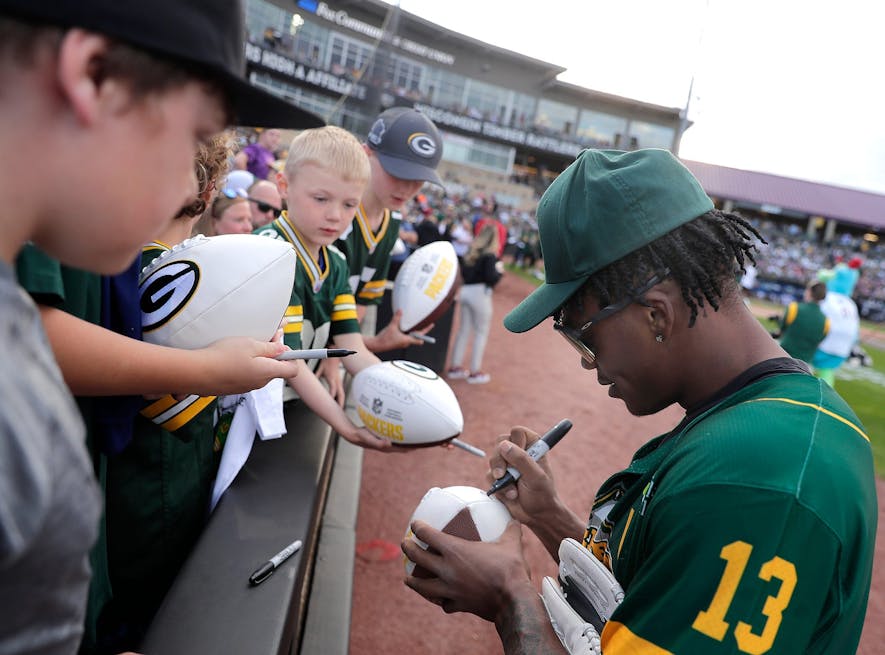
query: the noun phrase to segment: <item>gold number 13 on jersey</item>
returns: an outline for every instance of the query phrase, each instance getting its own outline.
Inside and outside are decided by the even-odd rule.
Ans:
[[[758,573],[759,578],[767,582],[774,578],[782,581],[777,596],[768,596],[762,610],[767,618],[760,634],[754,633],[751,625],[741,620],[735,625],[734,634],[738,647],[742,652],[757,655],[767,652],[772,646],[782,621],[782,614],[789,604],[797,582],[796,568],[792,563],[779,557],[774,557],[763,564]],[[719,556],[726,561],[725,569],[711,603],[707,610],[699,612],[692,626],[696,630],[718,641],[722,641],[731,626],[724,620],[744,573],[753,548],[750,544],[742,541],[735,541],[722,548]]]

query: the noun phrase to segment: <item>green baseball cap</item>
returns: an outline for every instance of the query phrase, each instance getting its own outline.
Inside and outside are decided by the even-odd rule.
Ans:
[[[666,149],[647,149],[628,152],[590,149],[581,152],[575,160],[546,190],[537,207],[537,220],[547,280],[504,318],[504,327],[513,332],[526,332],[550,316],[596,272],[697,217],[713,209],[713,204],[698,182],[681,162]]]

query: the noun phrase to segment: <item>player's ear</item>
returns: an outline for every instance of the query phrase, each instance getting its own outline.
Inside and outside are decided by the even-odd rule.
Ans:
[[[78,29],[72,29],[65,32],[58,50],[56,71],[58,88],[79,122],[85,125],[94,125],[102,110],[102,87],[108,81],[104,76],[104,62],[109,46],[108,38]],[[129,98],[122,98],[125,102]]]
[[[681,303],[681,297],[679,289],[671,280],[667,280],[645,293],[644,303],[648,307],[643,307],[649,332],[655,340],[660,335],[663,340],[669,339],[676,323],[679,306],[677,302]]]

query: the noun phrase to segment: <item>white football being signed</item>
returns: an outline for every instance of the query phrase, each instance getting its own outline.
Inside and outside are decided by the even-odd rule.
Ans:
[[[416,537],[411,530],[411,523],[416,520],[420,520],[445,533],[474,541],[494,542],[500,538],[511,519],[511,515],[505,505],[496,498],[487,496],[484,490],[468,486],[453,486],[444,488],[435,487],[426,492],[413,513],[405,534],[405,539],[410,539],[426,550],[427,545]],[[404,556],[405,567],[408,574],[418,577],[430,577],[428,573]]]
[[[296,253],[288,243],[250,234],[207,236],[199,235],[185,241],[160,255],[144,268],[140,276],[139,292],[142,317],[143,340],[151,343],[187,349],[202,348],[221,338],[233,336],[245,336],[264,341],[272,339],[290,301],[296,267]]]
[[[365,368],[354,375],[351,390],[358,415],[368,430],[377,436],[387,438],[400,446],[424,446],[439,443],[455,437],[463,431],[463,417],[459,403],[449,385],[432,370],[420,364],[401,360],[393,360],[379,363]]]
[[[395,278],[391,300],[394,313],[401,309],[403,313],[400,322],[400,329],[404,332],[423,329],[442,316],[452,303],[460,283],[460,274],[458,258],[451,243],[447,241],[438,241],[426,245],[414,251],[403,263]]]

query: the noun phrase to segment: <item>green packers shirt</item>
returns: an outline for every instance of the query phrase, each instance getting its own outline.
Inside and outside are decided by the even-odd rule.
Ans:
[[[215,396],[204,397],[191,395],[178,399],[168,395],[147,402],[134,423],[132,441],[120,454],[108,457],[107,505],[108,525],[108,547],[111,581],[114,586],[116,612],[128,622],[144,626],[156,610],[200,535],[208,517],[209,500],[219,457],[214,448]],[[143,249],[141,266],[146,266],[169,247],[155,241]]]
[[[330,339],[339,334],[359,333],[355,301],[348,280],[349,273],[344,255],[333,246],[322,247],[316,260],[308,250],[286,211],[280,217],[254,233],[287,241],[293,246],[297,255],[297,266],[291,299],[284,320],[284,342],[293,349],[326,347]],[[309,360],[308,365],[315,369],[320,360]]]
[[[877,504],[870,442],[855,414],[829,385],[805,373],[781,373],[757,378],[666,434],[651,441],[637,452],[629,468],[611,477],[598,492],[583,544],[611,567],[627,593],[601,634],[604,654],[750,654],[854,653],[861,634],[870,586],[877,517]]]
[[[381,302],[386,286],[390,263],[390,254],[397,240],[402,219],[400,213],[385,209],[383,218],[377,232],[373,232],[361,203],[351,224],[336,242],[336,246],[345,256],[348,264],[350,287],[359,305],[377,305]]]

